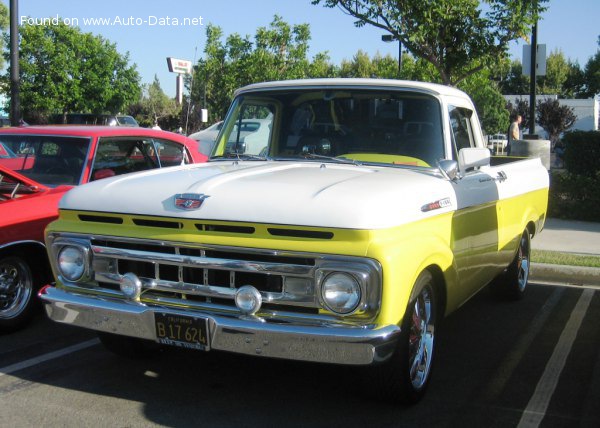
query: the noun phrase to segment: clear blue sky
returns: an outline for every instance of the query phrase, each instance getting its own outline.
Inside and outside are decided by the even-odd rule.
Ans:
[[[236,33],[253,37],[257,28],[269,25],[276,13],[290,24],[310,23],[311,32],[310,56],[327,50],[332,61],[338,65],[342,59],[350,59],[360,49],[372,55],[376,53],[397,55],[397,44],[381,42],[381,30],[368,26],[360,28],[355,28],[353,18],[346,15],[340,10],[311,5],[310,0],[107,0],[96,1],[75,0],[19,0],[19,16],[27,16],[40,18],[57,16],[77,22],[83,31],[101,35],[117,44],[117,48],[121,53],[129,52],[131,62],[136,63],[144,84],[152,82],[155,74],[159,77],[161,85],[167,94],[175,95],[175,75],[168,72],[166,60],[168,56],[191,60],[203,54],[206,25],[210,23],[221,27],[226,35]],[[600,33],[600,0],[551,0],[548,9],[539,25],[538,34],[539,43],[546,43],[548,52],[559,49],[570,59],[578,62],[583,67],[589,58],[597,52]],[[117,25],[106,25],[85,26],[83,20],[89,18],[105,18],[122,21]],[[202,25],[172,26],[173,18],[201,21]],[[511,55],[521,60],[522,41],[511,48]],[[161,17],[164,21],[162,26],[158,21]],[[7,6],[10,0],[2,0]]]

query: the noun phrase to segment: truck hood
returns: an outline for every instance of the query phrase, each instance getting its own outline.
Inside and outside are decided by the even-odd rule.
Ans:
[[[243,161],[221,161],[123,175],[90,183],[76,188],[67,193],[60,203],[61,209],[194,219],[359,229],[374,229],[390,227],[423,218],[434,213],[424,212],[421,207],[449,197],[452,202],[435,211],[435,215],[456,206],[454,194],[450,183],[429,171],[397,167],[378,167],[315,162]],[[176,195],[204,195],[205,199],[197,209],[186,209],[175,206]]]

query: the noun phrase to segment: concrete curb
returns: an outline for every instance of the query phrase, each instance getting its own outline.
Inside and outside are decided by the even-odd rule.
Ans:
[[[558,282],[573,285],[600,286],[600,268],[559,265],[539,263],[532,263],[530,273],[530,281],[553,282]]]

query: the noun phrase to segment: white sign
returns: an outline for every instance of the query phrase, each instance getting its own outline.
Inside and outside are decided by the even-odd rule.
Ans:
[[[187,60],[178,59],[171,57],[167,57],[167,61],[170,72],[182,74],[191,74],[192,68],[192,62]]]
[[[536,52],[536,76],[546,76],[546,44],[538,44]],[[522,74],[525,76],[531,76],[531,45],[524,45],[523,47]]]

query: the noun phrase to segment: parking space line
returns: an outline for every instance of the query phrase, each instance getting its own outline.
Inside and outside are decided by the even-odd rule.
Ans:
[[[582,293],[577,303],[574,308],[553,352],[537,385],[535,391],[521,417],[518,427],[525,427],[530,428],[539,426],[545,416],[549,403],[556,388],[558,381],[587,310],[594,294],[594,290],[586,289]]]
[[[529,352],[529,347],[539,333],[543,328],[547,320],[559,302],[562,298],[565,291],[565,287],[556,287],[551,295],[529,325],[524,335],[522,335],[513,348],[507,355],[487,386],[483,396],[485,400],[490,402],[495,401],[504,389],[507,383],[524,356]]]
[[[77,351],[99,344],[99,339],[96,338],[83,342],[36,357],[17,363],[4,367],[0,368],[0,377],[4,376],[23,369],[28,368],[47,361],[64,356]]]

